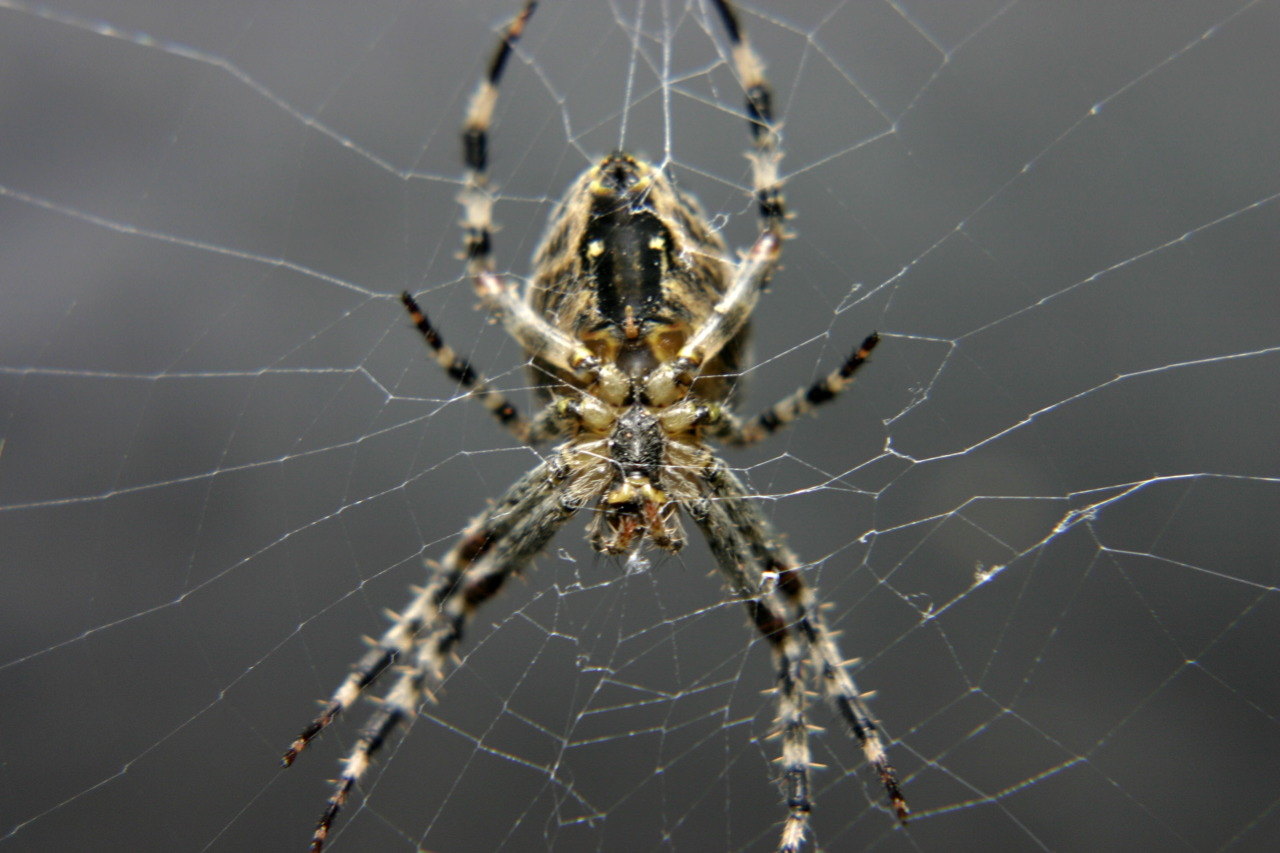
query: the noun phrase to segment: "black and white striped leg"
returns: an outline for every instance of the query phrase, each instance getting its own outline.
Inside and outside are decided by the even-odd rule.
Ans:
[[[782,152],[772,106],[773,94],[765,74],[762,60],[750,45],[735,8],[728,0],[712,0],[729,38],[736,72],[746,93],[745,106],[753,147],[748,156],[752,164],[753,191],[764,235],[773,235],[779,243],[787,236],[784,225],[788,215],[782,192],[783,179],[780,172]],[[841,367],[807,389],[800,389],[739,426],[731,416],[723,420],[720,436],[731,444],[742,445],[754,443],[792,422],[800,415],[835,397],[851,383],[854,374],[880,339],[873,332],[850,356]],[[776,262],[777,251],[760,285],[765,288]]]
[[[415,639],[415,650],[361,733],[359,739],[343,763],[343,769],[313,834],[311,853],[321,852],[335,819],[382,745],[400,724],[413,718],[422,702],[432,696],[431,688],[443,680],[454,650],[476,609],[499,591],[507,579],[517,573],[541,551],[553,535],[577,510],[565,500],[561,484],[549,465],[541,465],[530,474],[544,485],[526,488],[527,477],[512,490],[527,493],[504,514],[516,521],[512,524],[494,518],[494,509],[486,513],[479,528],[464,535],[446,562],[442,577],[420,596],[435,600],[436,618]],[[459,576],[447,567],[465,562],[470,562]],[[506,533],[498,535],[495,530],[506,526]]]
[[[798,625],[820,667],[824,695],[845,723],[850,733],[858,741],[868,763],[875,771],[897,819],[905,825],[909,818],[909,810],[895,771],[889,761],[879,727],[847,669],[852,662],[843,658],[835,642],[835,634],[826,627],[813,589],[804,583],[793,562],[788,564],[775,564],[770,568],[779,575],[779,588],[800,613]]]
[[[856,375],[880,340],[878,334],[873,333],[864,339],[841,366],[807,388],[801,388],[746,421],[740,421],[730,413],[721,411],[719,420],[712,426],[712,435],[732,445],[743,446],[757,443],[789,425],[802,415],[811,412],[814,408],[835,398],[853,384]]]
[[[322,713],[302,731],[282,758],[283,766],[290,766],[304,748],[357,699],[363,690],[372,683],[392,664],[404,658],[412,649],[420,632],[438,616],[440,602],[449,595],[464,571],[487,553],[495,541],[508,536],[519,520],[519,514],[542,499],[557,480],[550,465],[542,465],[521,479],[487,511],[473,520],[436,570],[432,583],[426,589],[419,589],[412,603],[398,614],[392,614],[393,624],[377,641],[370,640],[371,649],[360,660],[327,702]]]
[[[492,268],[491,249],[492,225],[492,196],[486,191],[488,158],[488,133],[498,95],[498,86],[510,55],[536,5],[535,0],[529,0],[522,9],[506,26],[485,73],[470,101],[462,130],[463,156],[467,171],[465,188],[460,199],[464,207],[464,245],[467,259],[473,271]]]
[[[492,244],[494,196],[487,186],[489,129],[497,101],[499,84],[515,43],[520,37],[536,6],[535,0],[528,0],[517,15],[507,24],[487,69],[470,101],[462,132],[463,151],[466,173],[464,188],[457,199],[463,208],[464,250],[468,271],[478,294],[488,310],[501,319],[507,332],[527,351],[553,366],[595,383],[602,394],[610,399],[621,399],[629,386],[626,378],[615,366],[603,363],[580,342],[553,327],[527,303],[517,287],[511,285],[495,272]]]
[[[712,0],[729,39],[735,70],[746,93],[746,112],[753,145],[747,155],[752,165],[752,190],[761,224],[761,233],[737,265],[733,279],[710,315],[681,349],[677,357],[664,364],[646,383],[646,395],[658,405],[670,405],[687,392],[699,370],[742,330],[755,307],[760,293],[767,287],[778,264],[783,241],[787,236],[783,225],[787,215],[781,189],[783,182],[780,173],[782,152],[772,110],[772,91],[764,75],[764,63],[750,45],[739,23],[737,12],[728,0]]]
[[[809,728],[805,719],[805,678],[804,655],[789,627],[785,611],[767,598],[748,599],[747,607],[755,626],[769,641],[777,673],[777,724],[782,741],[781,782],[788,810],[779,845],[779,853],[796,853],[802,846],[808,830],[812,805],[810,797],[810,769],[813,765],[809,744]]]
[[[764,582],[760,565],[751,545],[734,517],[747,510],[712,496],[689,507],[690,514],[701,529],[722,573],[733,591],[744,600],[753,624],[769,643],[776,670],[777,727],[782,743],[780,782],[788,810],[778,847],[779,853],[794,853],[802,847],[808,830],[812,805],[810,793],[810,769],[813,765],[809,744],[809,727],[805,718],[805,670],[804,651],[792,624],[786,603],[770,585]],[[715,470],[724,471],[719,462],[712,462]]]
[[[669,406],[684,398],[703,365],[707,363],[744,328],[757,302],[759,295],[775,268],[781,247],[781,237],[765,230],[735,268],[733,279],[711,313],[682,347],[677,357],[660,365],[645,379],[645,395],[652,405],[660,407]]]
[[[436,361],[446,373],[474,398],[480,401],[501,425],[523,442],[531,443],[555,437],[555,432],[548,433],[545,428],[536,434],[532,431],[530,421],[519,414],[518,410],[503,393],[493,388],[488,379],[446,343],[423,310],[409,293],[401,294],[401,301]]]
[[[285,766],[291,764],[301,750],[394,663],[404,662],[396,679],[350,753],[315,832],[311,850],[320,851],[337,814],[381,745],[398,724],[413,717],[417,708],[444,676],[451,654],[474,610],[499,591],[506,579],[522,570],[576,510],[565,499],[563,470],[558,462],[541,464],[515,484],[496,504],[472,522],[444,559],[430,585],[420,590],[405,611],[391,615],[394,623],[328,701],[324,712],[303,731],[284,756]]]
[[[733,5],[727,0],[712,0],[729,39],[736,73],[745,91],[745,106],[753,147],[748,156],[752,163],[754,195],[763,229],[783,236],[783,224],[787,214],[781,188],[783,183],[779,171],[782,155],[779,138],[772,108],[772,90],[764,74],[764,63],[751,46]]]
[[[858,742],[868,763],[875,771],[898,820],[906,824],[909,810],[895,772],[889,761],[879,728],[849,672],[851,662],[842,656],[833,633],[826,626],[815,593],[798,572],[799,560],[783,543],[768,521],[756,508],[739,480],[717,461],[703,473],[712,502],[720,504],[727,523],[746,540],[751,556],[748,565],[777,579],[772,585],[786,604],[789,614],[807,649],[809,657],[820,671],[824,695]],[[766,583],[762,577],[751,582]]]

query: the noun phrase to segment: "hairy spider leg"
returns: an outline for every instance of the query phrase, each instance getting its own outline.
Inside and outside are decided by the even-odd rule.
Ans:
[[[769,643],[776,670],[776,724],[782,740],[781,760],[781,783],[788,809],[779,844],[779,853],[795,853],[802,847],[812,810],[810,772],[813,765],[809,743],[809,727],[805,718],[805,694],[806,676],[804,655],[786,604],[776,590],[766,583],[757,557],[737,518],[754,513],[742,501],[735,498],[724,499],[716,494],[716,485],[727,472],[719,461],[709,456],[708,468],[703,474],[705,497],[691,504],[687,510],[702,532],[730,589],[743,600],[753,624]]]
[[[392,625],[377,641],[369,640],[371,647],[331,696],[321,713],[302,731],[282,757],[283,766],[290,766],[302,750],[356,700],[364,689],[371,684],[393,663],[405,657],[414,647],[418,634],[437,616],[440,602],[456,586],[461,575],[479,558],[488,552],[494,540],[506,537],[519,520],[518,513],[537,501],[549,481],[548,465],[542,465],[521,479],[483,515],[473,520],[435,574],[433,584],[420,592],[408,607],[394,616]],[[533,473],[542,473],[542,481]]]
[[[646,383],[647,396],[658,405],[669,405],[686,394],[702,367],[743,330],[761,294],[767,286],[777,266],[786,232],[783,227],[787,214],[781,190],[783,181],[779,169],[782,156],[777,129],[772,112],[772,90],[764,74],[764,62],[750,45],[739,23],[736,11],[724,0],[712,0],[728,36],[735,70],[746,93],[746,111],[753,147],[747,156],[751,162],[753,193],[761,223],[761,233],[736,267],[733,279],[708,319],[687,341],[676,358],[661,366]]]
[[[747,155],[752,164],[753,190],[763,231],[770,231],[782,237],[787,212],[781,190],[783,181],[779,172],[782,155],[777,127],[772,114],[772,89],[765,76],[763,61],[751,46],[739,23],[736,10],[725,0],[711,0],[719,15],[729,38],[735,70],[745,92],[745,107],[754,149]]]
[[[466,179],[459,200],[463,207],[464,252],[469,273],[486,307],[504,320],[509,332],[530,352],[537,352],[548,360],[577,374],[594,377],[602,368],[590,353],[529,310],[517,293],[495,273],[492,255],[492,195],[488,189],[488,133],[497,99],[498,87],[509,57],[537,3],[530,0],[504,28],[486,71],[471,99],[461,133]],[[531,423],[504,394],[494,388],[489,380],[448,345],[411,294],[402,293],[401,301],[437,362],[460,386],[482,402],[501,425],[522,441],[537,443],[556,437],[564,425],[554,413],[544,412]]]
[[[850,662],[841,655],[833,633],[825,625],[814,589],[804,582],[799,570],[800,560],[782,542],[773,527],[753,503],[746,487],[717,459],[703,471],[703,479],[713,506],[726,517],[726,524],[745,539],[750,550],[744,570],[751,572],[750,583],[763,584],[763,571],[777,578],[776,589],[789,606],[789,620],[804,643],[810,658],[820,670],[823,694],[858,742],[868,763],[875,770],[898,821],[906,824],[909,810],[895,772],[889,761],[879,727],[862,697],[849,671]]]
[[[746,93],[745,107],[753,148],[747,155],[752,167],[752,189],[761,223],[761,233],[738,265],[732,282],[716,306],[712,315],[686,343],[677,357],[661,367],[647,383],[648,396],[660,405],[670,404],[686,393],[702,367],[742,330],[753,311],[761,291],[766,288],[777,266],[786,233],[784,227],[787,212],[781,189],[783,181],[780,172],[782,152],[772,110],[772,90],[764,74],[764,64],[747,39],[739,23],[736,10],[725,0],[711,0],[728,36],[736,73]]]
[[[360,733],[357,742],[343,762],[343,769],[315,829],[310,850],[320,853],[338,813],[384,743],[401,723],[414,718],[422,702],[433,697],[432,690],[443,681],[455,648],[476,609],[496,594],[511,576],[523,570],[578,508],[566,498],[566,476],[557,461],[539,465],[514,485],[501,500],[472,522],[445,558],[432,583],[420,592],[405,613],[391,615],[396,622],[378,644],[394,660],[403,661],[399,674]]]
[[[463,208],[464,248],[469,274],[484,305],[503,322],[505,328],[527,353],[592,384],[600,395],[611,402],[621,402],[631,389],[628,380],[615,366],[601,362],[584,344],[552,326],[534,310],[518,287],[508,283],[496,273],[492,252],[492,212],[494,197],[488,188],[488,133],[498,95],[498,86],[508,59],[536,6],[535,0],[528,0],[520,12],[505,27],[497,49],[469,104],[462,132],[466,177],[459,201]]]
[[[707,324],[699,338],[689,342],[687,364],[673,365],[673,371],[692,371],[736,333],[750,314],[760,290],[768,285],[781,248],[781,240],[788,236],[783,227],[788,213],[781,190],[783,182],[780,172],[782,152],[772,109],[772,89],[764,73],[764,64],[747,39],[734,7],[725,0],[711,0],[728,36],[735,70],[745,92],[745,110],[753,147],[748,156],[752,165],[753,192],[763,232],[746,257],[760,267],[742,270],[755,273],[748,281],[739,276],[743,289],[738,293],[731,287],[715,314],[722,319],[723,330]],[[874,332],[861,343],[840,367],[806,389],[800,389],[742,423],[729,412],[717,423],[716,436],[734,446],[754,444],[789,424],[816,405],[834,398],[852,383],[853,376],[880,339]]]

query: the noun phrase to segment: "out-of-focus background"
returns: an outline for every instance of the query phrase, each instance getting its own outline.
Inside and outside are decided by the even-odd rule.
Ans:
[[[897,828],[859,751],[816,697],[814,842],[823,849],[1274,849],[1280,842],[1280,690],[1277,686],[1280,332],[1277,273],[1280,5],[1275,2],[977,3],[761,3],[743,3],[742,22],[767,62],[783,127],[795,239],[755,318],[755,365],[743,376],[743,409],[752,411],[831,368],[871,329],[884,341],[849,395],[761,448],[726,455],[801,556],[886,733],[916,819]],[[459,122],[512,2],[116,2],[0,0],[0,782],[0,850],[301,850],[369,704],[335,726],[287,772],[277,757],[416,583],[468,520],[539,457],[503,433],[428,360],[396,297],[413,290],[452,343],[528,407],[524,354],[479,312],[458,258]],[[784,810],[776,779],[769,656],[698,542],[677,557],[628,566],[590,552],[575,520],[525,578],[480,612],[455,673],[404,738],[395,737],[339,822],[332,850],[772,850]],[[621,145],[665,165],[737,247],[754,238],[741,95],[718,24],[704,3],[544,0],[507,71],[491,144],[500,268],[521,277],[555,199],[590,160]]]

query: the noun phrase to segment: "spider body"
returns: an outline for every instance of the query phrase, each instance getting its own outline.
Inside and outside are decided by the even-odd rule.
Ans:
[[[708,227],[695,201],[678,190],[663,171],[624,152],[614,152],[586,171],[571,187],[553,212],[548,231],[534,257],[535,279],[527,294],[533,310],[567,334],[583,342],[600,361],[613,364],[631,380],[641,380],[660,364],[674,360],[694,329],[702,324],[724,293],[733,272],[722,239]],[[700,396],[721,400],[733,386],[717,377],[735,372],[748,329],[744,327],[703,371],[717,378],[701,383]],[[574,377],[561,374],[540,359],[531,366],[535,386],[545,389],[548,373],[572,384]]]
[[[687,472],[695,470],[700,433],[711,410],[656,406],[647,381],[661,365],[675,361],[692,333],[713,313],[731,279],[732,267],[725,259],[725,248],[692,199],[679,192],[662,170],[618,150],[584,172],[553,211],[548,230],[533,260],[537,275],[525,296],[532,310],[579,343],[602,363],[612,365],[627,379],[612,394],[600,393],[569,371],[560,370],[534,355],[530,367],[536,387],[571,421],[572,436],[568,451],[587,460],[581,480],[570,493],[599,497],[589,536],[597,551],[617,555],[629,553],[644,540],[661,549],[677,551],[686,540],[676,507],[698,493]],[[722,377],[734,371],[748,331],[745,325],[702,369],[711,376],[699,384],[699,400],[721,401],[733,386]],[[548,375],[559,380],[554,392],[547,389]]]
[[[577,179],[556,207],[535,258],[531,284],[521,289],[496,273],[492,255],[492,195],[487,186],[488,131],[505,62],[534,9],[531,0],[509,24],[470,105],[462,136],[467,179],[460,197],[468,271],[478,295],[527,355],[542,409],[530,420],[446,343],[410,294],[402,302],[439,365],[517,437],[531,444],[560,440],[539,464],[470,524],[392,625],[372,646],[284,755],[285,766],[395,663],[396,675],[350,753],[312,838],[313,852],[323,847],[336,816],[382,744],[442,683],[472,614],[542,551],[560,527],[579,511],[591,514],[587,535],[595,551],[631,556],[647,545],[675,553],[686,541],[682,515],[700,530],[730,591],[742,601],[755,628],[769,645],[775,665],[777,727],[782,743],[780,782],[787,810],[778,850],[799,851],[809,830],[811,767],[806,685],[815,681],[875,770],[898,819],[905,823],[908,810],[875,723],[820,612],[816,594],[803,578],[802,566],[709,442],[743,445],[759,441],[845,389],[879,340],[873,333],[832,373],[743,422],[733,412],[733,376],[744,359],[751,312],[774,272],[785,236],[779,141],[762,64],[741,33],[736,12],[726,0],[710,0],[729,38],[735,68],[744,86],[759,237],[740,259],[733,260],[692,199],[678,190],[664,170],[618,150],[602,158]]]

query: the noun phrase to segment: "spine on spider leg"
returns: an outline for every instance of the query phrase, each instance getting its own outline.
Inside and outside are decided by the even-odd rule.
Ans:
[[[320,853],[336,818],[348,799],[351,791],[371,764],[373,756],[400,723],[412,714],[424,693],[425,670],[416,665],[402,675],[364,729],[350,755],[346,758],[339,778],[314,831],[310,847],[311,853]]]
[[[889,761],[879,728],[852,681],[828,632],[819,626],[808,625],[803,628],[816,636],[811,642],[822,651],[823,681],[830,699],[863,749],[865,758],[875,771],[898,820],[905,825],[908,821],[910,812],[893,767]]]
[[[363,691],[395,662],[405,658],[413,649],[422,630],[437,617],[441,603],[453,594],[464,571],[487,553],[497,539],[509,531],[514,522],[514,511],[543,486],[539,474],[545,470],[541,466],[530,475],[519,481],[499,503],[488,512],[473,519],[462,536],[446,556],[433,581],[425,588],[419,588],[412,602],[402,613],[393,615],[394,623],[363,657],[334,693],[321,713],[302,731],[282,757],[282,766],[289,767],[302,750],[356,701]]]
[[[756,627],[770,643],[777,671],[777,724],[782,738],[781,779],[788,809],[779,846],[780,853],[796,853],[803,845],[812,809],[809,772],[812,765],[804,705],[804,667],[803,658],[785,618],[769,597],[747,600],[747,606]]]
[[[788,606],[776,592],[766,588],[748,531],[761,521],[742,505],[744,495],[740,486],[718,461],[711,458],[702,476],[707,487],[706,498],[690,505],[690,515],[702,531],[720,570],[735,593],[742,598],[754,626],[769,643],[776,670],[777,729],[782,739],[781,782],[788,810],[779,845],[779,853],[795,853],[803,846],[812,807],[810,788],[810,769],[813,765],[809,745],[809,729],[805,719],[805,672],[804,655],[788,614]]]
[[[314,853],[321,851],[337,814],[345,804],[352,789],[370,765],[372,753],[377,750],[402,719],[404,712],[397,706],[389,706],[374,717],[361,735],[356,748],[344,761],[344,767],[333,793],[330,797],[313,833],[310,849]]]
[[[781,541],[766,519],[746,503],[746,492],[741,483],[718,462],[713,462],[702,475],[711,498],[700,522],[723,570],[745,589],[764,590],[763,571],[777,579],[765,601],[781,600],[780,611],[805,645],[804,651],[820,669],[825,695],[859,743],[869,764],[875,769],[899,822],[906,823],[909,812],[895,773],[890,764],[877,725],[861,697],[833,636],[822,618],[813,589],[806,584],[797,569],[798,559]]]
[[[906,825],[909,818],[909,809],[894,770],[889,761],[879,727],[862,698],[841,655],[833,634],[827,627],[817,606],[814,590],[803,582],[793,567],[796,561],[792,558],[773,566],[779,577],[778,590],[791,601],[798,612],[797,626],[821,666],[824,692],[859,744],[867,761],[875,771],[899,822]]]
[[[351,791],[371,766],[375,755],[399,726],[416,715],[418,706],[433,694],[426,684],[429,678],[436,684],[443,680],[450,652],[461,637],[467,616],[473,608],[470,600],[475,596],[464,590],[451,595],[447,594],[440,604],[442,610],[455,600],[462,600],[463,611],[452,614],[441,613],[445,620],[418,642],[417,652],[412,660],[403,667],[399,676],[361,732],[356,744],[343,762],[343,768],[316,826],[310,848],[313,853],[320,853],[336,819],[349,798]],[[485,585],[491,595],[501,586],[500,582]]]
[[[758,82],[748,85],[746,99],[749,125],[754,143],[754,150],[748,155],[752,165],[754,195],[760,217],[766,229],[782,237],[790,236],[783,228],[788,214],[782,191],[782,178],[780,172],[782,156],[777,130],[772,118],[771,95],[767,85],[761,77]]]
[[[420,704],[433,693],[427,682],[439,684],[445,677],[451,655],[474,611],[500,590],[519,564],[514,560],[481,564],[460,583],[455,584],[439,603],[440,621],[428,635],[420,639],[414,659],[405,665],[400,675],[364,728],[355,746],[343,763],[343,769],[314,831],[310,851],[320,853],[337,817],[349,799],[350,793],[370,767],[377,753],[398,726],[415,717]],[[564,513],[555,520],[557,527],[569,514]]]
[[[377,679],[396,658],[399,652],[394,648],[380,646],[367,653],[327,703],[323,712],[304,728],[283,755],[281,759],[281,766],[290,767],[302,751],[347,708],[352,704],[364,688]]]
[[[500,590],[507,579],[528,564],[577,508],[564,500],[562,467],[549,462],[538,466],[514,484],[499,501],[475,519],[450,551],[432,584],[418,595],[414,605],[424,608],[431,616],[412,639],[413,653],[402,656],[405,662],[393,684],[362,731],[357,743],[343,763],[342,771],[313,834],[311,851],[320,852],[341,809],[385,742],[399,725],[414,717],[421,702],[432,697],[432,689],[444,679],[452,653],[475,610]]]
[[[296,738],[281,759],[282,767],[289,767],[307,746],[344,711],[350,707],[368,686],[378,679],[392,664],[410,651],[435,606],[433,600],[439,596],[439,581],[420,593],[402,614],[395,615],[395,622],[360,660],[327,702],[323,711]]]

